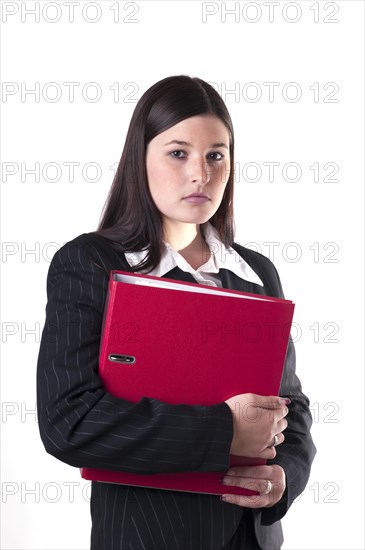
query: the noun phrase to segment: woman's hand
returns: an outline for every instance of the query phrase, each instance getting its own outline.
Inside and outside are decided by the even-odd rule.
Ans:
[[[282,497],[286,486],[286,478],[284,470],[281,466],[275,464],[273,465],[249,466],[234,466],[227,471],[222,482],[226,485],[237,486],[257,491],[261,494],[249,496],[232,494],[224,494],[221,498],[226,502],[236,504],[243,507],[252,508],[271,507],[277,503]],[[225,483],[226,479],[229,482]]]
[[[276,455],[275,445],[281,444],[284,440],[283,432],[289,424],[285,418],[289,411],[287,406],[291,399],[274,396],[262,396],[250,393],[235,395],[224,402],[230,407],[233,417],[233,437],[230,450],[231,454],[250,457],[269,459],[273,459]]]

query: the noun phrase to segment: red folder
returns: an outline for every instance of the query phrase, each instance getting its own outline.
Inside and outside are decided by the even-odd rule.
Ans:
[[[235,395],[248,392],[263,395],[278,395],[294,310],[293,301],[158,277],[111,270],[103,322],[99,363],[99,374],[107,391],[115,396],[134,402],[146,396],[172,404],[184,403],[188,404],[211,405],[222,402]],[[138,474],[89,468],[80,468],[83,479],[164,489],[215,494],[258,494],[254,491],[220,484],[221,472],[185,472],[153,474]],[[266,460],[230,455],[230,465],[264,464]]]

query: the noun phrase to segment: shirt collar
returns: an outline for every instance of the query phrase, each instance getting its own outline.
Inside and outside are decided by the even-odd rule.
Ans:
[[[229,270],[244,280],[263,286],[263,284],[261,280],[245,260],[231,247],[226,247],[220,239],[217,231],[209,221],[202,225],[203,235],[213,255],[207,261],[195,271],[209,273],[218,273],[220,268]],[[177,266],[184,271],[194,274],[194,270],[186,260],[166,242],[164,242],[165,246],[160,262],[156,268],[148,272],[148,275],[162,276]],[[144,259],[147,254],[146,250],[134,252],[125,252],[125,256],[128,263],[132,267]]]

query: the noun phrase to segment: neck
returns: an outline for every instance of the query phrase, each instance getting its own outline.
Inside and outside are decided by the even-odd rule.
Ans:
[[[199,224],[194,224],[178,222],[169,220],[165,220],[163,228],[164,230],[164,240],[170,244],[175,250],[183,249],[190,245],[193,241],[198,242],[204,240],[201,231]]]
[[[202,234],[200,224],[193,224],[173,222],[167,220],[164,224],[164,240],[169,243],[172,248],[180,253],[195,269],[206,262],[209,258],[211,254],[209,247]]]

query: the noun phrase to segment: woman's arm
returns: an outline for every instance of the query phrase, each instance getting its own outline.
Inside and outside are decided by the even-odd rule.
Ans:
[[[283,444],[276,446],[276,459],[269,460],[267,464],[278,464],[284,469],[286,478],[286,489],[282,498],[274,507],[263,509],[262,524],[270,524],[282,518],[293,502],[304,490],[309,478],[312,463],[316,453],[316,448],[313,442],[310,432],[312,424],[312,418],[309,407],[309,399],[302,391],[301,383],[296,373],[296,355],[293,341],[290,335],[279,395],[291,398],[287,417],[288,425],[284,432],[285,440]],[[279,290],[278,297],[285,298],[278,272],[272,263],[276,277]]]
[[[284,469],[286,480],[286,488],[282,498],[273,508],[263,508],[262,513],[262,524],[270,524],[283,517],[293,502],[304,490],[309,478],[311,467],[316,451],[310,432],[312,421],[309,405],[309,399],[303,394],[300,382],[295,372],[295,350],[293,342],[290,337],[287,353],[280,394],[290,397],[289,413],[286,417],[288,425],[284,433],[285,438],[284,442],[276,447],[276,457],[268,462],[268,464],[278,464]]]
[[[109,277],[107,271],[97,266],[91,250],[85,243],[85,238],[81,236],[61,247],[53,258],[48,272],[46,318],[41,341],[37,369],[37,403],[40,434],[47,453],[72,466],[121,470],[133,473],[156,473],[194,470],[204,472],[223,470],[229,468],[229,454],[233,433],[233,421],[231,412],[227,404],[223,402],[212,406],[171,405],[155,399],[144,397],[136,403],[115,397],[105,391],[98,375],[98,361],[103,312]]]

